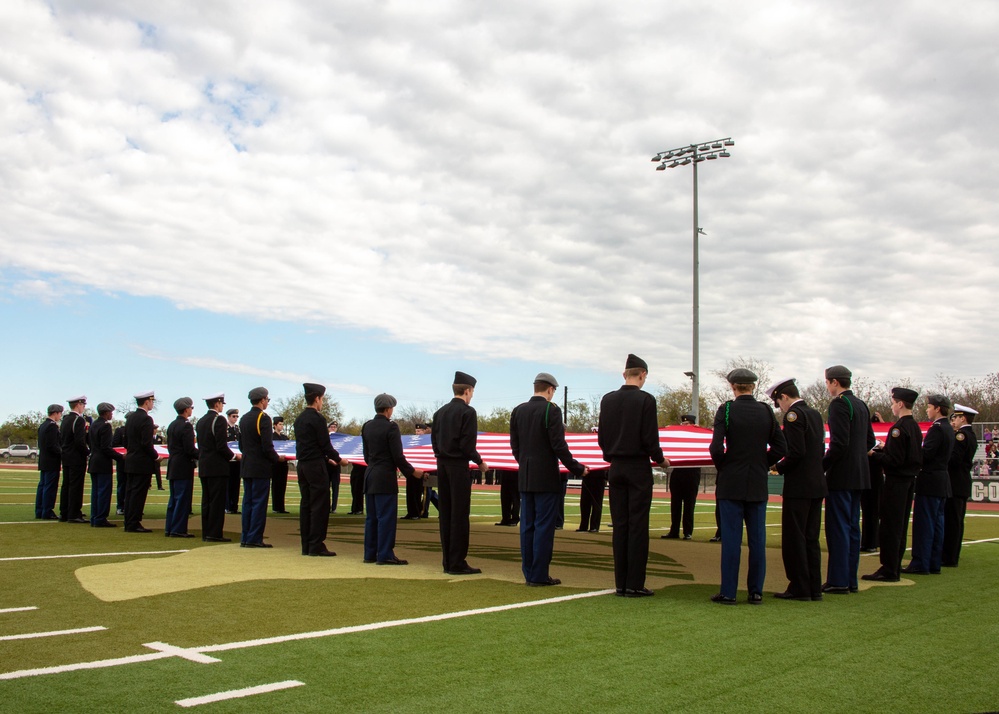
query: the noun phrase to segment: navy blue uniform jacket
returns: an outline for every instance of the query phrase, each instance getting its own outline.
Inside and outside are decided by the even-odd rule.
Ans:
[[[226,418],[214,410],[210,410],[198,421],[196,429],[199,453],[198,464],[199,478],[228,478],[230,471],[229,463],[235,455],[228,446],[227,439],[228,428]]]
[[[365,471],[364,492],[368,494],[393,494],[398,493],[397,469],[407,477],[414,477],[414,468],[404,457],[400,431],[398,425],[382,414],[377,414],[374,418],[366,422],[362,427],[363,456],[367,466]]]
[[[129,413],[126,418],[125,429],[125,437],[126,453],[123,463],[125,473],[142,474],[151,474],[157,471],[157,453],[153,446],[154,422],[151,416],[143,409],[138,408],[134,411]]]
[[[744,394],[720,406],[714,420],[712,441],[709,448],[712,459],[718,471],[716,490],[716,498],[752,502],[766,501],[768,497],[768,469],[786,454],[786,443],[772,409],[749,394]]]
[[[563,479],[558,467],[559,460],[575,476],[581,476],[585,468],[572,455],[567,445],[561,411],[557,405],[550,402],[542,396],[533,396],[530,400],[515,407],[511,414],[510,425],[510,442],[512,453],[519,466],[518,474],[519,490],[523,492],[561,493]]]
[[[847,389],[830,402],[828,425],[830,436],[829,446],[823,461],[829,490],[861,490],[870,488],[870,469],[868,454],[876,442],[870,422],[868,406]]]
[[[952,496],[948,465],[955,440],[955,434],[953,429],[946,418],[940,418],[932,423],[925,436],[922,444],[923,460],[922,467],[916,479],[915,488],[915,493],[933,497],[948,497]]]
[[[89,435],[90,447],[91,451],[88,472],[92,474],[113,474],[113,463],[122,461],[124,457],[112,448],[113,430],[109,421],[100,417],[91,424]]]
[[[179,415],[167,428],[167,446],[169,455],[167,469],[167,480],[193,480],[195,466],[198,461],[199,451],[195,444],[195,432],[194,427],[187,418]]]
[[[46,418],[39,427],[38,438],[39,457],[37,466],[39,471],[49,472],[59,470],[61,465],[61,457],[60,434],[59,425],[50,418]]]
[[[283,460],[275,450],[273,444],[273,429],[271,417],[255,405],[242,416],[239,425],[239,447],[242,454],[241,476],[245,479],[270,479],[273,473],[273,465]]]

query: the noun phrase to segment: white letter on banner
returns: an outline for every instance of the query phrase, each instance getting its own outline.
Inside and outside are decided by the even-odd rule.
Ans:
[[[999,502],[999,481],[989,481],[988,500],[991,502]]]
[[[972,493],[971,497],[973,502],[980,502],[984,500],[985,494],[985,484],[980,482],[972,482]]]

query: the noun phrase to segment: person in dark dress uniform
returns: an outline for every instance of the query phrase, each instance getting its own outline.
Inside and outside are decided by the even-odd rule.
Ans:
[[[766,570],[766,509],[768,498],[768,471],[786,454],[786,442],[771,408],[752,396],[758,376],[746,368],[737,368],[726,375],[735,398],[721,405],[714,418],[712,439],[709,449],[712,460],[718,471],[716,492],[721,516],[722,539],[720,592],[711,598],[713,602],[730,605],[736,603],[741,555],[743,522],[745,522],[749,551],[749,560],[747,580],[749,604],[761,604]]]
[[[942,561],[943,567],[958,567],[964,531],[964,524],[967,502],[971,495],[973,462],[978,448],[977,438],[971,425],[978,412],[969,407],[955,403],[950,425],[955,429],[955,442],[948,465],[952,495],[946,500],[945,509],[944,534]]]
[[[664,468],[670,466],[660,446],[655,397],[642,390],[648,376],[648,363],[633,354],[628,354],[623,375],[625,384],[616,391],[605,394],[602,398],[598,424],[598,441],[604,460],[610,464],[608,477],[609,501],[613,531],[612,543],[615,573],[616,595],[628,597],[642,597],[654,595],[645,585],[649,546],[649,520],[653,488],[652,462]]]
[[[699,467],[674,467],[670,473],[669,484],[669,489],[671,496],[671,526],[669,532],[660,537],[664,539],[677,539],[681,537],[681,526],[683,540],[691,540],[694,521],[694,512],[697,494],[700,483],[701,471]],[[694,415],[688,414],[681,416],[681,426],[696,426],[696,420]]]
[[[833,594],[847,594],[858,591],[858,574],[860,551],[860,493],[871,486],[868,453],[876,445],[867,405],[851,392],[852,372],[841,364],[825,369],[826,388],[832,399],[829,406],[828,426],[830,435],[829,446],[823,460],[828,490],[825,513],[825,527],[827,547],[827,578],[822,591]]]
[[[469,404],[473,396],[476,380],[470,375],[457,371],[452,385],[453,399],[434,414],[431,441],[437,463],[439,487],[439,528],[442,550],[442,561],[444,572],[455,575],[476,574],[482,570],[468,565],[467,558],[469,545],[471,490],[469,462],[475,463],[483,473],[489,468],[477,451],[477,413]]]
[[[391,419],[397,400],[389,394],[380,394],[374,398],[375,417],[364,424],[361,431],[364,459],[367,465],[365,472],[365,496],[367,503],[364,534],[364,562],[382,565],[406,565],[408,561],[398,558],[394,552],[398,509],[398,471],[408,478],[416,478],[422,482],[423,471],[412,466],[404,457],[400,429]]]
[[[338,501],[342,472],[340,468],[332,464],[327,464],[330,490],[330,513],[335,512],[338,506]],[[339,425],[337,421],[333,421],[328,424],[328,434],[331,437],[338,432]]]
[[[271,503],[273,512],[283,514],[290,513],[286,508],[285,500],[289,470],[289,461],[282,457],[279,462],[273,463],[271,482]],[[273,440],[278,441],[286,441],[290,438],[284,431],[284,417],[276,416],[273,420]]]
[[[899,582],[901,566],[907,546],[907,536],[914,492],[915,479],[922,465],[922,433],[911,413],[918,394],[915,390],[895,386],[891,391],[891,409],[896,420],[889,432],[883,445],[876,446],[871,452],[871,457],[878,463],[884,474],[879,532],[880,554],[880,567],[874,573],[862,575],[862,579],[883,582]]]
[[[235,460],[228,463],[229,473],[226,494],[226,508],[225,513],[230,514],[240,515],[239,504],[241,481],[241,460]],[[238,409],[233,408],[226,411],[227,423],[227,438],[229,442],[239,442],[240,436],[239,418],[240,414]]]
[[[224,404],[224,394],[221,393],[204,398],[209,411],[198,420],[196,430],[199,453],[198,462],[198,473],[202,488],[201,520],[202,528],[202,540],[206,542],[231,542],[231,539],[224,536],[224,528],[228,481],[230,476],[230,462],[239,457],[228,447],[228,426],[226,418],[221,414]]]
[[[783,414],[783,433],[787,448],[786,456],[775,465],[775,471],[784,476],[782,496],[782,559],[789,584],[784,592],[774,593],[777,598],[805,601],[822,600],[822,583],[820,539],[822,502],[827,493],[822,461],[825,449],[824,424],[820,414],[803,400],[793,378],[776,381],[768,390],[768,395]]]
[[[114,406],[106,401],[97,406],[98,418],[92,424],[89,432],[90,452],[88,471],[91,475],[91,511],[90,522],[92,527],[107,528],[117,526],[107,520],[110,514],[114,464],[123,461],[123,457],[112,448],[113,432],[111,422]]]
[[[500,482],[500,505],[501,521],[493,525],[500,526],[517,526],[520,522],[521,501],[519,489],[518,473],[513,471],[499,471],[497,475]]]
[[[587,469],[585,476],[581,480],[580,503],[580,525],[576,532],[599,532],[603,507],[603,500],[607,482],[608,473],[607,469],[591,470]]]
[[[523,508],[520,529],[522,569],[527,586],[549,586],[562,584],[560,580],[549,575],[549,568],[553,553],[558,500],[561,493],[563,478],[558,466],[559,461],[576,477],[584,478],[589,471],[573,457],[566,442],[563,418],[558,405],[550,402],[559,384],[551,374],[542,372],[535,377],[532,398],[514,408],[510,418],[510,444],[512,453],[518,464],[519,491]]]
[[[187,396],[175,401],[173,405],[177,415],[176,419],[167,427],[167,447],[168,451],[167,476],[170,494],[168,502],[164,529],[166,537],[193,538],[194,536],[187,531],[193,496],[194,470],[199,458],[199,451],[195,444],[195,430],[190,421],[193,411],[193,400]]]
[[[126,532],[148,533],[152,530],[144,527],[141,522],[152,476],[156,471],[158,456],[153,444],[154,422],[149,413],[153,407],[156,395],[150,391],[135,395],[137,409],[129,413],[125,426],[126,453],[123,464],[126,475],[126,487],[124,528]]]
[[[884,481],[884,473],[880,461],[871,453],[868,458],[871,487],[861,493],[861,553],[872,553],[877,552],[879,547],[880,517],[880,506]],[[875,413],[870,415],[872,424],[882,422],[881,414]]]
[[[927,415],[933,421],[922,442],[923,463],[919,473],[916,478],[913,512],[911,561],[901,572],[908,574],[938,574],[942,565],[944,518],[944,504],[952,494],[948,466],[955,441],[955,434],[947,419],[951,404],[947,396],[936,394],[927,397]]]
[[[82,523],[89,522],[82,512],[83,497],[85,485],[85,477],[89,452],[88,439],[88,425],[83,415],[87,402],[85,396],[78,396],[68,401],[70,409],[60,424],[60,442],[62,453],[63,480],[60,495],[60,509],[59,520],[63,522]]]
[[[331,444],[327,423],[320,411],[326,390],[325,386],[313,383],[303,384],[307,406],[295,420],[296,456],[298,463],[298,484],[301,495],[300,514],[300,526],[302,554],[307,556],[330,557],[337,555],[325,545],[330,515],[330,483],[328,466],[338,467],[348,465],[348,461],[340,456]]]
[[[421,517],[425,519],[430,517],[429,509],[431,505],[439,512],[439,499],[438,494],[435,488],[438,484],[436,473],[424,471],[423,488],[424,488]],[[418,423],[413,426],[416,436],[425,435],[431,434],[431,426],[424,424]],[[481,471],[474,471],[472,473],[481,476]]]
[[[262,386],[249,390],[248,398],[253,407],[243,415],[239,427],[240,434],[239,447],[242,454],[241,471],[244,483],[241,547],[252,548],[270,548],[273,546],[263,542],[273,466],[282,460],[273,447],[273,430],[271,418],[265,411],[270,401],[268,390]]]
[[[47,409],[47,418],[40,424],[38,432],[38,445],[39,453],[37,465],[40,475],[36,492],[35,519],[58,520],[54,510],[58,489],[62,454],[59,424],[63,416],[64,408],[59,404],[51,404]]]

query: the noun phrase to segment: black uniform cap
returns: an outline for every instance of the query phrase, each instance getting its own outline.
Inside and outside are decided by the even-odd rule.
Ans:
[[[459,371],[455,371],[454,380],[453,384],[464,384],[475,388],[477,380],[469,374]]]
[[[640,369],[648,371],[648,365],[644,360],[629,352],[626,362],[625,369]]]
[[[327,388],[323,385],[315,383],[304,383],[303,386],[305,394],[309,395],[310,394],[320,396],[324,396]]]
[[[835,365],[825,369],[825,379],[829,380],[838,379],[852,379],[852,372],[846,367],[842,365]]]
[[[697,421],[696,417],[692,414],[685,414],[680,417],[681,421],[686,421],[696,425]]]
[[[952,405],[950,399],[945,395],[937,394],[927,396],[927,403],[940,408],[950,409]]]
[[[918,397],[918,392],[909,388],[899,387],[893,387],[891,390],[891,397],[896,400],[908,403],[914,403]]]

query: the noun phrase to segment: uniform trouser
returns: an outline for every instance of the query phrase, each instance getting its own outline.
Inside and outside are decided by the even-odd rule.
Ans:
[[[599,529],[602,516],[604,494],[607,480],[605,471],[597,471],[588,474],[582,478],[580,497],[580,529],[591,531]]]
[[[298,463],[298,484],[301,495],[300,518],[300,526],[302,553],[305,554],[321,552],[326,549],[325,540],[328,530],[330,511],[330,490],[329,475],[324,460],[311,460]]]
[[[223,538],[227,493],[228,479],[227,475],[218,477],[200,478],[202,489],[201,518],[203,538]]]
[[[232,461],[229,465],[229,475],[227,480],[226,499],[225,510],[234,513],[239,511],[240,502],[239,501],[241,481],[240,475],[241,469],[241,465],[239,461]]]
[[[241,543],[262,543],[266,522],[268,499],[270,488],[270,480],[265,478],[256,478],[252,479],[243,479],[244,494],[242,506],[242,526]]]
[[[58,490],[60,472],[58,469],[53,471],[41,471],[39,477],[39,482],[36,492],[35,513],[35,517],[39,519],[46,518],[55,515],[54,509]]]
[[[615,458],[610,465],[608,482],[610,510],[613,528],[612,542],[615,572],[615,585],[618,590],[637,590],[643,588],[645,584],[649,547],[649,520],[653,487],[653,477],[651,465],[647,457],[632,458]]]
[[[870,550],[880,547],[880,505],[883,488],[884,477],[880,469],[871,468],[871,488],[863,490],[861,494],[861,510],[862,518],[861,549]]]
[[[558,493],[520,492],[521,511],[520,530],[522,565],[522,571],[527,582],[542,583],[549,579],[549,568],[553,552]]]
[[[961,497],[951,497],[946,500],[944,512],[944,533],[942,559],[942,565],[953,566],[958,566],[964,531],[964,521],[966,513],[967,498]]]
[[[353,513],[363,513],[365,496],[364,491],[364,485],[366,466],[355,464],[351,466],[350,479],[350,485],[352,501],[350,511]]]
[[[158,490],[163,490],[163,486],[162,479],[163,481],[162,472],[162,465],[159,463],[157,463],[157,469],[155,473],[156,481]]]
[[[567,492],[567,485],[568,477],[563,474],[560,496],[557,505],[558,507],[556,519],[556,529],[560,529],[564,526],[565,516],[565,499]]]
[[[124,508],[126,485],[125,475],[123,469],[119,464],[116,468],[116,510],[119,511],[124,512]]]
[[[671,475],[669,487],[671,498],[671,525],[669,535],[678,535],[682,524],[683,535],[692,535],[694,520],[694,511],[700,479],[699,473],[683,473],[678,470]]]
[[[330,513],[335,512],[338,506],[339,493],[341,482],[341,470],[338,465],[328,464],[327,472],[329,483],[329,493]]]
[[[721,516],[719,504],[716,495],[715,510],[715,515],[716,529],[715,538],[721,538]]]
[[[407,518],[413,518],[420,517],[423,506],[423,500],[424,488],[422,479],[413,477],[406,477],[405,481],[406,497]]]
[[[467,566],[470,527],[469,522],[471,491],[471,478],[467,460],[461,459],[447,459],[439,458],[437,462],[438,468],[439,498],[439,528],[442,550],[442,564],[445,571],[462,569]]]
[[[515,471],[500,471],[501,487],[500,494],[501,522],[514,524],[519,522],[521,517],[521,498],[519,490],[519,474]]]
[[[113,482],[113,474],[109,472],[101,474],[91,474],[91,507],[90,522],[92,526],[106,523],[110,513],[111,497]]]
[[[879,556],[881,565],[880,572],[894,579],[900,577],[900,569],[907,546],[907,534],[911,513],[914,488],[914,477],[902,477],[886,475],[882,491],[882,501],[880,511],[880,551]]]
[[[168,480],[170,494],[167,507],[164,531],[168,534],[184,534],[188,533],[189,516],[192,504],[194,480],[190,479],[174,479]]]
[[[124,524],[125,531],[132,530],[141,525],[146,499],[151,483],[152,473],[136,473],[126,472],[126,484]]]
[[[827,582],[830,587],[847,587],[855,591],[858,587],[858,574],[860,550],[860,490],[830,490],[826,498],[825,527],[827,547]]]
[[[396,537],[398,510],[398,493],[389,494],[365,494],[367,508],[365,520],[364,541],[364,560],[368,561],[385,562],[395,558],[394,549]]]
[[[284,464],[275,466],[273,470],[271,482],[271,506],[274,511],[286,511],[285,498],[287,489],[288,475],[288,470],[287,461]]]
[[[82,509],[85,485],[85,478],[86,468],[85,464],[71,466],[64,464],[62,488],[60,494],[60,508],[59,519],[63,521],[82,517]]]
[[[784,497],[782,507],[782,557],[786,575],[789,582],[788,591],[797,596],[822,596],[821,553],[820,542],[822,498],[790,498]]]
[[[942,563],[944,516],[944,504],[947,498],[916,494],[914,500],[912,534],[912,558],[909,567],[914,570],[920,570],[939,573]]]
[[[749,594],[762,594],[766,570],[766,501],[752,502],[722,499],[718,501],[721,519],[722,541],[721,566],[721,594],[725,597],[735,599],[738,588],[738,580],[741,558],[743,522],[745,522],[749,552],[747,583]]]
[[[423,504],[423,509],[420,515],[423,518],[429,518],[429,509],[432,504],[439,513],[439,500],[438,493],[432,487],[428,486],[424,489]]]

